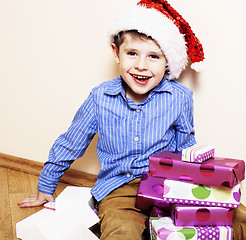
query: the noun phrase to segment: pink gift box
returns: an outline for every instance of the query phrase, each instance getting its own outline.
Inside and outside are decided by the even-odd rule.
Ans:
[[[170,209],[166,210],[168,209],[164,209],[154,206],[153,206],[149,214],[149,217],[161,217],[170,216]]]
[[[147,172],[143,172],[139,187],[139,188],[136,200],[136,207],[143,210],[149,211],[154,205],[163,209],[169,209],[169,203],[163,200],[163,178],[154,177],[150,176]]]
[[[171,207],[171,216],[176,227],[177,226],[212,226],[210,225],[219,226],[232,226],[234,209],[230,208],[216,207],[196,206],[177,204],[173,204]]]
[[[176,203],[190,205],[210,206],[215,207],[238,208],[240,202],[241,194],[240,183],[231,189],[227,188],[222,188],[216,187],[184,182],[166,179],[164,181],[164,186],[163,199],[170,203]]]
[[[150,211],[148,215],[149,216],[146,221],[145,224],[148,230],[149,228],[149,218],[152,217],[166,217],[166,216],[170,217],[170,209],[166,210],[168,209],[164,209],[154,206],[153,206]]]
[[[173,223],[171,218],[167,217],[157,218],[152,218],[151,216],[150,221],[150,239],[153,240],[209,240],[231,240],[232,238],[233,232],[232,227],[228,226],[207,226],[205,227],[199,226],[193,227],[195,226],[175,226]]]
[[[214,157],[200,164],[195,163],[185,162],[181,160],[183,154],[169,151],[164,151],[156,155],[150,157],[149,170],[149,176],[160,177],[174,180],[178,180],[213,186],[222,187],[232,188],[240,182],[245,178],[245,164],[243,160],[230,159],[228,158]]]

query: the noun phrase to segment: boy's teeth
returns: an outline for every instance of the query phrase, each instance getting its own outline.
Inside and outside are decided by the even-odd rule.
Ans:
[[[132,75],[139,80],[145,80],[149,79],[149,77],[143,76],[142,76]]]

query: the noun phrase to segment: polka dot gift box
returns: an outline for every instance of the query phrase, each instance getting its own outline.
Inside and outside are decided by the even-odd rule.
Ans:
[[[153,239],[180,239],[184,240],[209,239],[217,240],[224,239],[228,240],[232,239],[232,228],[231,228],[233,212],[239,205],[241,196],[240,187],[240,183],[245,177],[245,164],[243,160],[215,157],[210,158],[201,163],[193,162],[187,162],[182,160],[182,153],[178,153],[169,151],[163,151],[156,155],[150,157],[148,173],[143,173],[136,202],[136,206],[141,209],[147,206],[149,211],[156,203],[166,204],[165,212],[169,205],[169,216],[171,216],[172,212],[178,210],[178,214],[174,214],[170,218],[155,218],[155,226],[162,226],[159,228],[153,228],[152,217],[150,219],[150,232]],[[163,219],[168,219],[172,224],[170,228],[163,224]],[[172,204],[176,206],[181,205],[183,211],[179,211],[181,208],[173,210]],[[163,191],[162,199],[160,196],[160,191]]]
[[[150,236],[151,240],[231,240],[232,238],[232,228],[228,226],[220,226],[200,227],[187,227],[189,226],[182,227],[178,227],[174,225],[171,218],[167,217],[157,218],[152,218],[151,216],[150,221]]]
[[[172,180],[166,179],[164,181],[164,190],[163,197],[164,201],[171,203],[177,203],[191,205],[197,205],[217,207],[235,208],[239,208],[240,198],[241,198],[240,183],[231,189],[208,186]]]
[[[211,158],[200,164],[196,163],[182,161],[182,153],[177,153],[169,151],[164,151],[156,155],[150,157],[149,162],[149,175],[156,177],[160,177],[175,180],[186,181],[194,183],[227,188],[232,188],[239,183],[245,178],[245,164],[243,160],[232,159],[228,158],[215,157]]]
[[[171,216],[175,226],[212,226],[210,225],[219,226],[232,226],[234,209],[232,208],[217,207],[197,206],[190,205],[176,204],[172,204],[170,211],[171,212]]]

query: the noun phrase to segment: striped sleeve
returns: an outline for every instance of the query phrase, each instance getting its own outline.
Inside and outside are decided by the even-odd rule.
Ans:
[[[193,110],[193,100],[192,93],[186,94],[188,93],[184,94],[182,103],[181,112],[177,121],[176,126],[176,139],[177,147],[176,151],[180,151],[193,145],[196,144],[194,127]]]
[[[48,161],[44,165],[44,167],[40,174],[38,186],[38,190],[45,193],[49,194],[53,194],[55,190],[60,179],[66,170],[70,167],[74,160],[82,156],[97,131],[97,122],[95,116],[95,105],[93,99],[93,94],[91,93],[85,102],[81,106],[77,112],[74,118],[70,127],[64,134],[60,135],[53,145],[50,151]]]

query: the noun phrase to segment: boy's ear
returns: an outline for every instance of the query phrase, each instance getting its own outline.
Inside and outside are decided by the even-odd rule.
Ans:
[[[112,42],[111,46],[115,59],[116,63],[119,63],[120,62],[119,57],[119,52],[115,44],[113,43]]]

